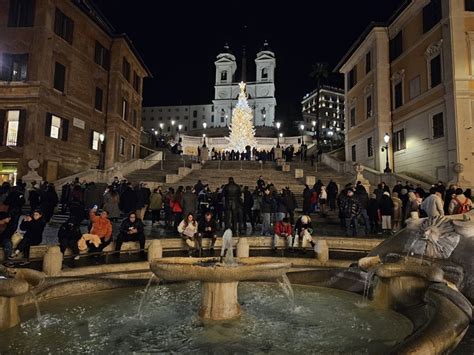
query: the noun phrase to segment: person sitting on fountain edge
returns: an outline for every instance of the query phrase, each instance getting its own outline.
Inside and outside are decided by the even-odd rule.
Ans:
[[[308,243],[314,248],[315,250],[316,246],[311,235],[313,226],[310,217],[306,215],[302,215],[297,221],[295,225],[295,236],[294,240],[293,247],[297,247],[300,239],[301,239],[301,247],[304,253]]]
[[[203,218],[198,224],[198,237],[200,242],[202,242],[202,238],[211,238],[211,242],[209,250],[212,253],[214,253],[214,247],[217,237],[217,224],[211,212],[206,212]]]
[[[289,222],[289,218],[285,217],[280,221],[277,222],[275,226],[274,235],[272,239],[272,249],[275,253],[277,250],[278,237],[284,238],[286,239],[287,247],[287,248],[292,249],[292,239],[293,232],[291,224]]]
[[[193,251],[197,251],[201,257],[201,246],[200,239],[198,233],[198,224],[195,219],[193,214],[189,213],[184,220],[182,220],[177,229],[181,236],[185,241],[189,248],[189,256],[192,256]]]
[[[120,226],[120,231],[117,237],[116,243],[115,250],[120,257],[120,252],[123,242],[138,241],[140,246],[140,255],[143,259],[145,256],[145,243],[144,226],[142,220],[138,218],[135,212],[130,212],[127,218],[123,220]]]
[[[96,214],[97,210],[97,206],[95,206],[90,210],[89,217],[92,223],[92,227],[89,234],[97,236],[100,238],[100,244],[97,246],[91,242],[87,240],[87,245],[90,253],[98,252],[102,252],[104,248],[110,244],[112,240],[112,225],[108,217],[109,213],[105,210],[102,211],[98,217]]]
[[[67,221],[62,224],[58,232],[58,239],[60,246],[60,251],[64,254],[66,249],[70,248],[74,256],[74,260],[79,260],[79,251],[78,242],[81,238],[82,234],[80,230],[80,222],[78,218],[72,215]]]

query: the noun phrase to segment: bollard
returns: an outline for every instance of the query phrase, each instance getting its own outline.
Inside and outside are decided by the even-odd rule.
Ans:
[[[148,262],[150,262],[155,259],[162,258],[163,256],[163,250],[162,245],[160,240],[152,240],[148,248]]]
[[[329,259],[329,251],[328,244],[326,240],[318,240],[316,243],[316,248],[315,255],[318,260],[323,264],[325,264]]]
[[[237,255],[239,258],[244,257],[249,257],[249,245],[247,240],[248,239],[240,237],[237,246]]]
[[[60,250],[59,246],[52,246],[48,248],[48,249],[43,259],[43,272],[48,276],[56,276],[60,274],[62,268],[63,256]]]

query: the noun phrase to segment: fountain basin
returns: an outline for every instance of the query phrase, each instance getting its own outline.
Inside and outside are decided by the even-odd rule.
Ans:
[[[150,267],[154,274],[160,278],[171,281],[201,281],[201,306],[199,312],[201,318],[214,321],[218,321],[232,319],[241,315],[241,309],[238,300],[238,281],[245,281],[275,279],[280,277],[290,270],[292,264],[288,263],[271,263],[247,264],[238,258],[236,263],[228,264],[206,259],[191,260],[191,264],[189,258],[168,258],[166,259],[155,259],[150,263]]]

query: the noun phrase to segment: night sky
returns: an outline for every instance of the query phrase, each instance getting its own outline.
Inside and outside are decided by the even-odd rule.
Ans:
[[[227,41],[236,56],[240,68],[242,47],[245,43],[247,50],[247,78],[249,82],[255,79],[254,59],[264,40],[268,40],[277,60],[276,81],[277,116],[286,115],[299,115],[301,97],[315,87],[308,76],[313,62],[327,62],[332,70],[338,62],[371,21],[386,21],[403,0],[342,0],[301,2],[301,1],[277,3],[273,1],[244,2],[238,1],[221,2],[201,1],[186,2],[182,1],[120,0],[94,0],[118,32],[127,32],[155,77],[144,81],[144,106],[190,104],[211,104],[214,95],[215,61],[216,56]],[[339,74],[331,76],[327,83],[342,87],[342,78]]]

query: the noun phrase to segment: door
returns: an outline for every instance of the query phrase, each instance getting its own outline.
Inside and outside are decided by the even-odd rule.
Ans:
[[[58,162],[56,161],[47,161],[46,168],[46,181],[51,182],[57,180],[58,172]]]

